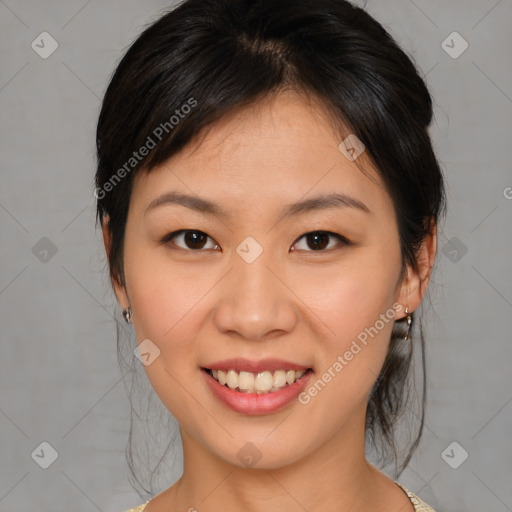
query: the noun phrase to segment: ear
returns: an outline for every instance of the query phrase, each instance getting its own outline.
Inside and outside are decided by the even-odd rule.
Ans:
[[[437,226],[433,221],[429,233],[423,242],[419,250],[417,258],[418,266],[417,271],[407,265],[407,273],[405,278],[401,284],[398,301],[403,307],[403,311],[407,306],[409,313],[416,311],[420,305],[424,296],[429,283],[437,249]]]
[[[113,279],[111,274],[110,279],[114,292],[119,303],[122,309],[128,308],[130,304],[126,290],[126,289],[122,284],[117,282],[117,280]],[[102,230],[103,238],[106,254],[108,260],[110,253],[110,249],[112,241],[112,236],[109,224],[110,219],[108,215],[105,215],[102,222]],[[109,269],[110,267],[110,261],[109,263]]]

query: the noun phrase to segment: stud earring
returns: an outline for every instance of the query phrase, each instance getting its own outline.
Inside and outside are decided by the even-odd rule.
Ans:
[[[122,313],[124,318],[127,323],[131,323],[131,311],[130,307],[129,307],[125,309],[124,308]]]

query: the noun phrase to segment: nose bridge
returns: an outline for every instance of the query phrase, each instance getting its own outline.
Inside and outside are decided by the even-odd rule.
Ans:
[[[266,305],[270,308],[273,302],[272,297],[276,300],[279,293],[275,275],[270,269],[269,252],[258,257],[254,262],[249,263],[242,259],[235,266],[234,283],[236,287],[236,292],[240,299],[244,297],[243,304],[247,307],[258,307]]]
[[[222,296],[215,316],[218,329],[225,331],[235,331],[241,336],[248,339],[261,339],[273,331],[286,331],[291,329],[295,321],[295,314],[287,288],[276,275],[279,271],[272,263],[273,258],[270,251],[264,251],[254,260],[245,257],[252,249],[249,241],[249,251],[241,255],[233,253],[233,269],[228,274],[222,290]],[[248,249],[241,243],[241,249]]]

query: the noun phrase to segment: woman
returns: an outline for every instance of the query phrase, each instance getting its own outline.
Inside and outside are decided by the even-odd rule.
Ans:
[[[436,253],[436,229],[444,208],[444,181],[427,132],[432,118],[432,98],[413,64],[379,23],[362,10],[343,0],[200,0],[187,0],[146,29],[122,58],[105,95],[97,129],[98,167],[96,177],[97,217],[102,226],[112,285],[126,321],[132,325],[138,345],[136,353],[157,396],[179,424],[184,456],[184,474],[168,489],[133,510],[151,512],[175,510],[222,511],[432,511],[429,506],[366,459],[366,444],[376,445],[386,461],[395,451],[394,430],[407,401],[413,346],[423,354],[423,336],[417,337],[414,321],[428,285]],[[421,436],[422,422],[403,467],[408,461]]]

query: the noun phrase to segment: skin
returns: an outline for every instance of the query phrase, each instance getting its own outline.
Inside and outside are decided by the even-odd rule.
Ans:
[[[160,355],[144,369],[156,393],[179,423],[184,452],[184,472],[180,480],[148,503],[146,512],[185,510],[238,512],[297,511],[413,511],[412,504],[399,487],[364,458],[364,423],[368,396],[384,361],[393,325],[393,319],[306,405],[293,401],[277,413],[257,416],[236,413],[213,397],[200,372],[200,367],[227,358],[240,356],[255,360],[276,356],[315,368],[316,380],[348,349],[354,339],[396,303],[412,312],[418,308],[427,287],[436,250],[435,227],[418,254],[419,271],[409,268],[401,281],[402,264],[394,205],[365,152],[357,160],[368,176],[338,150],[340,140],[321,106],[290,92],[285,92],[225,116],[198,139],[158,168],[135,177],[127,222],[124,255],[126,287],[113,283],[120,306],[132,308],[132,320],[138,342],[148,338],[160,349]],[[369,206],[370,214],[351,207],[321,210],[289,218],[279,218],[283,205],[331,191],[347,194]],[[153,198],[172,190],[207,198],[231,212],[231,220],[205,215],[177,205],[165,205],[144,214]],[[161,241],[167,234],[180,229],[198,230],[209,236],[197,250],[180,235],[165,244]],[[250,235],[264,250],[250,265],[235,250]],[[352,244],[347,245],[333,237],[324,239],[324,249],[317,250],[304,234],[317,230],[329,231],[346,237]],[[236,453],[250,441],[262,454],[254,468],[245,467]],[[106,222],[103,230],[106,249],[111,241]],[[394,319],[406,316],[402,308]]]

